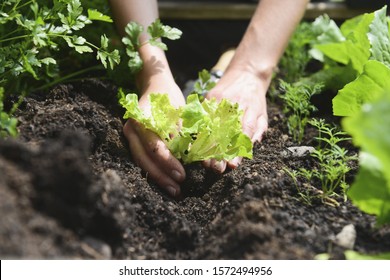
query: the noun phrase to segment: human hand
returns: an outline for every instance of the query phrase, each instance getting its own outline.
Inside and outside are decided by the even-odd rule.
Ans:
[[[260,142],[264,133],[268,127],[268,121],[266,101],[266,94],[269,85],[269,81],[264,81],[252,73],[240,70],[231,70],[226,72],[213,89],[207,94],[206,99],[215,98],[218,100],[225,98],[234,103],[238,103],[241,110],[243,110],[242,124],[244,133],[252,140],[252,143],[259,141]],[[228,162],[224,161],[208,160],[203,162],[203,164],[206,168],[210,168],[219,173],[223,173],[227,167],[235,169],[241,162],[242,158],[236,158]]]
[[[185,178],[185,172],[181,163],[173,156],[164,143],[157,135],[149,130],[145,129],[143,125],[132,119],[128,119],[123,128],[125,137],[127,138],[134,161],[146,172],[148,176],[173,197],[178,197],[180,194],[180,184]],[[150,104],[148,99],[149,93],[168,93],[172,105],[178,107],[184,104],[184,98],[179,88],[173,80],[160,77],[154,77],[142,90],[143,93],[139,101],[139,105],[146,115],[150,115]]]

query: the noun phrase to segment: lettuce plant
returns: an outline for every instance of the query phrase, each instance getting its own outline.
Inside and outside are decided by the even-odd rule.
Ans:
[[[139,107],[138,102],[138,96],[135,94],[125,94],[120,90],[120,103],[126,110],[124,117],[125,119],[130,118],[134,119],[159,136],[165,143],[174,156],[185,163],[189,163],[213,158],[217,160],[230,160],[238,156],[243,157],[252,158],[252,144],[250,138],[242,132],[241,119],[242,115],[242,111],[238,109],[238,104],[233,104],[225,99],[220,102],[205,99],[201,103],[197,94],[188,95],[186,104],[180,108],[176,108],[171,105],[167,94],[150,94],[151,116],[146,116]]]
[[[359,172],[348,194],[354,204],[364,211],[377,216],[377,221],[378,225],[390,223],[390,135],[388,129],[390,126],[390,93],[383,93],[372,102],[364,104],[359,112],[350,117],[343,119],[343,128],[352,135],[354,143],[361,147],[360,158],[360,167]]]
[[[337,116],[350,116],[359,111],[361,106],[365,103],[373,100],[384,91],[390,92],[390,83],[388,78],[390,71],[390,34],[388,20],[386,13],[386,6],[381,9],[372,13],[368,13],[351,19],[346,21],[341,25],[339,34],[343,36],[325,43],[315,44],[313,53],[317,53],[317,58],[322,59],[327,65],[332,61],[345,66],[347,76],[351,76],[351,68],[355,73],[354,77],[350,82],[343,85],[344,86],[333,100],[333,113]],[[340,71],[337,72],[341,75],[345,75]]]

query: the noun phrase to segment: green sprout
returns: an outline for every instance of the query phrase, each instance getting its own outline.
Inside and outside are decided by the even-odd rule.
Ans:
[[[357,160],[357,155],[350,155],[349,151],[339,145],[342,142],[351,140],[344,131],[340,131],[334,126],[329,125],[322,119],[311,119],[308,123],[318,129],[318,137],[314,138],[319,141],[318,147],[309,155],[316,160],[317,166],[311,169],[301,168],[298,170],[292,170],[286,169],[284,170],[294,181],[300,195],[306,202],[315,197],[319,197],[328,204],[334,205],[338,205],[338,202],[331,197],[338,196],[337,190],[340,189],[345,201],[347,197],[346,193],[349,188],[349,186],[346,180],[346,174],[351,171],[350,162]],[[311,187],[317,184],[321,185],[321,189],[314,191],[314,194],[310,196],[309,193],[313,193],[299,187],[298,182],[298,178],[303,178]]]
[[[280,83],[281,90],[285,93],[280,95],[280,98],[284,101],[283,106],[283,112],[288,115],[287,119],[287,123],[289,134],[292,135],[294,141],[298,143],[302,142],[305,130],[311,113],[318,109],[311,103],[311,97],[316,94],[320,93],[322,86],[321,84],[316,84],[312,86],[296,83],[298,84],[291,84],[281,80]]]

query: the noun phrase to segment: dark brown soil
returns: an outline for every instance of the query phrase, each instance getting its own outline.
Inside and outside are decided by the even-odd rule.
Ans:
[[[239,168],[219,176],[196,165],[187,166],[187,179],[182,187],[184,195],[180,201],[173,200],[159,190],[132,161],[126,142],[122,134],[122,111],[117,104],[115,87],[92,79],[79,84],[57,86],[47,94],[30,95],[21,106],[18,113],[20,135],[17,140],[0,140],[0,258],[55,259],[59,258],[106,259],[312,259],[319,253],[330,253],[333,258],[343,258],[343,249],[334,243],[335,236],[347,225],[354,224],[357,234],[354,250],[364,253],[374,253],[390,251],[390,228],[375,229],[375,218],[361,212],[341,197],[336,198],[340,205],[332,206],[319,199],[313,199],[309,205],[302,200],[293,181],[282,170],[286,167],[311,167],[314,163],[309,156],[295,157],[285,153],[286,148],[294,145],[286,134],[283,117],[276,105],[269,104],[270,128],[261,144],[254,146],[254,160],[245,160]],[[308,135],[305,144],[314,145]],[[353,179],[356,167],[349,179]]]

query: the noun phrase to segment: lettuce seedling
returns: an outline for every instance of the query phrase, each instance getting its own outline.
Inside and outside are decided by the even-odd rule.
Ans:
[[[252,143],[249,137],[243,133],[241,123],[242,111],[238,109],[238,104],[233,104],[225,99],[218,103],[215,99],[209,100],[205,99],[201,103],[197,94],[192,94],[187,97],[187,101],[185,105],[179,108],[172,107],[167,94],[150,94],[149,99],[151,106],[151,115],[147,117],[139,107],[137,94],[126,94],[120,89],[120,103],[126,110],[124,117],[125,119],[130,118],[134,119],[159,136],[164,142],[175,157],[183,161],[183,163],[188,163],[210,159],[223,160],[230,160],[236,157],[241,157],[252,158]]]

